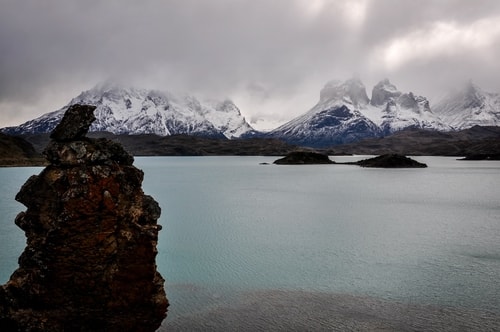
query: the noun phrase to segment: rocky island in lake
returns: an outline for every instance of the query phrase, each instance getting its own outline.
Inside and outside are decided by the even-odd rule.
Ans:
[[[425,168],[428,166],[415,160],[402,155],[396,154],[386,154],[372,158],[361,160],[355,163],[356,164],[362,167],[385,168]]]
[[[44,153],[50,164],[40,174],[30,177],[15,198],[28,208],[17,215],[15,223],[25,232],[28,244],[19,259],[19,266],[6,284],[0,287],[0,331],[155,331],[166,316],[168,304],[164,289],[164,280],[157,270],[156,261],[158,234],[161,228],[157,223],[161,210],[157,202],[141,190],[143,172],[132,165],[134,159],[119,144],[105,139],[90,139],[85,136],[94,118],[94,106],[75,105],[68,109],[60,123],[51,134],[51,140]]]
[[[283,165],[292,165],[313,164],[334,164],[333,160],[330,160],[328,156],[317,152],[309,151],[293,151],[284,157],[274,161],[274,164]]]
[[[354,162],[349,162],[337,163],[329,159],[328,155],[312,151],[295,151],[288,154],[284,157],[274,161],[274,164],[283,165],[293,165],[316,164],[337,164],[357,165],[363,167],[386,168],[425,168],[427,165],[416,161],[403,155],[395,154],[387,154]]]

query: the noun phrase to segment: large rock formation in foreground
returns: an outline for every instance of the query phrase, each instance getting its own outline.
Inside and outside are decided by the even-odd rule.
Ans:
[[[28,208],[16,217],[16,223],[26,234],[27,246],[19,259],[19,266],[6,284],[0,287],[0,331],[155,331],[166,316],[168,304],[164,289],[164,280],[157,271],[155,262],[158,231],[162,228],[157,223],[161,210],[154,198],[143,194],[141,187],[144,173],[132,165],[133,159],[120,145],[105,139],[91,139],[84,137],[95,118],[93,114],[94,106],[73,105],[51,135],[52,139],[44,153],[50,163],[38,176],[33,176],[25,183],[15,198]]]

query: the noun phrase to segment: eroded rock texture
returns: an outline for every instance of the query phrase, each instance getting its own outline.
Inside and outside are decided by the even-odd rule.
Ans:
[[[161,211],[159,206],[153,198],[144,194],[141,188],[144,173],[132,165],[133,159],[120,145],[104,139],[95,140],[84,137],[94,119],[93,106],[75,105],[67,111],[64,118],[51,135],[52,140],[44,153],[51,164],[38,175],[30,177],[15,198],[26,206],[27,210],[18,215],[15,222],[26,234],[27,246],[19,259],[19,267],[12,275],[8,283],[0,287],[0,331],[155,331],[166,316],[168,304],[164,289],[164,280],[157,271],[155,262],[158,232],[162,227],[156,223]]]

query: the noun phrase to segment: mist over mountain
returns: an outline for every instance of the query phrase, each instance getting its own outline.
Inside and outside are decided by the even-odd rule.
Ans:
[[[500,122],[500,94],[486,92],[471,82],[465,85],[463,89],[450,92],[431,107],[427,98],[410,92],[403,92],[387,79],[380,80],[372,89],[370,98],[362,81],[358,77],[343,81],[330,81],[320,90],[318,102],[309,111],[266,133],[259,133],[252,128],[242,115],[238,107],[230,100],[202,100],[190,95],[127,87],[111,82],[101,83],[75,97],[63,108],[43,115],[18,126],[3,128],[2,132],[13,135],[30,135],[50,132],[60,120],[68,107],[74,104],[87,104],[97,106],[95,113],[97,119],[91,127],[91,131],[100,132],[104,131],[119,135],[155,134],[160,136],[189,135],[228,139],[238,138],[261,137],[280,139],[290,144],[314,147],[326,147],[354,142],[369,138],[385,137],[402,130],[411,129],[445,132],[470,128],[476,125],[487,126],[498,126]]]
[[[238,108],[233,102],[227,99],[222,101],[214,100],[199,100],[193,96],[185,94],[174,94],[167,92],[126,87],[110,82],[105,82],[83,92],[78,96],[74,98],[64,107],[54,112],[49,113],[16,127],[11,127],[3,129],[5,133],[17,135],[22,134],[36,134],[50,132],[60,120],[69,106],[76,104],[85,104],[97,106],[95,112],[96,120],[91,127],[91,131],[106,131],[116,134],[153,134],[164,136],[183,134],[212,137],[231,138],[238,137],[245,133],[253,131],[252,127],[248,124]]]
[[[386,78],[373,87],[371,101],[368,97],[364,84],[357,77],[344,82],[338,81],[329,81],[321,91],[319,101],[311,110],[270,132],[269,136],[283,139],[290,143],[318,147],[322,147],[358,141],[365,138],[385,136],[407,128],[413,128],[445,131],[453,129],[431,111],[428,100],[424,97],[415,95],[411,92],[407,93],[401,92]]]
[[[433,106],[432,111],[452,127],[457,130],[470,128],[476,125],[485,126],[500,126],[500,93],[491,93],[485,91],[471,81],[469,81],[460,89],[456,89],[450,92],[436,102]]]

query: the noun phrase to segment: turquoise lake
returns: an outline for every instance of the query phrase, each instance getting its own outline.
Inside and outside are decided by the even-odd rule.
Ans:
[[[446,331],[446,320],[455,315],[476,320],[473,326],[499,328],[500,298],[500,161],[459,161],[454,158],[436,157],[413,157],[429,166],[425,169],[371,169],[350,165],[316,165],[284,166],[272,165],[276,157],[137,157],[134,164],[145,172],[143,190],[158,201],[162,209],[157,261],[158,268],[166,280],[167,296],[170,302],[169,315],[163,326],[164,330],[223,330],[237,323],[244,310],[256,325],[240,325],[241,329],[288,329],[286,322],[269,322],[267,317],[303,317],[305,308],[321,308],[326,318],[329,314],[329,301],[348,304],[358,311],[360,305],[384,311],[386,316],[404,307],[409,316],[414,311],[421,317],[432,316],[436,310],[448,310],[451,316],[440,321]],[[0,168],[0,177],[3,189],[0,195],[0,282],[5,283],[17,266],[17,258],[25,247],[24,233],[13,223],[16,214],[26,209],[13,198],[29,176],[40,172],[42,168]],[[319,313],[310,313],[312,321],[303,326],[323,326],[325,330],[336,330],[337,323],[323,321]],[[417,329],[422,319],[409,317],[407,326]],[[400,325],[387,318],[384,324],[396,331]],[[362,157],[335,157],[334,161],[353,161]],[[265,309],[249,312],[261,303]],[[287,301],[289,297],[301,302]]]

